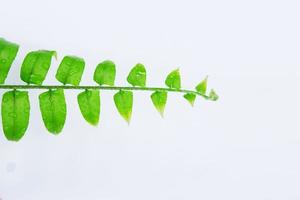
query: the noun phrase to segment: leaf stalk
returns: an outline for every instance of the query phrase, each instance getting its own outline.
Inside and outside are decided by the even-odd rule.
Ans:
[[[196,91],[189,90],[183,89],[166,88],[158,87],[140,87],[120,86],[87,86],[89,85],[82,86],[62,85],[0,85],[0,89],[5,89],[3,90],[10,89],[20,89],[29,90],[34,89],[41,90],[45,89],[46,90],[56,89],[75,90],[86,90],[90,89],[107,90],[120,90],[141,91],[157,91],[157,90],[170,92],[185,93],[192,93],[196,95],[201,96],[206,99],[209,99],[209,96],[207,95],[202,94]]]

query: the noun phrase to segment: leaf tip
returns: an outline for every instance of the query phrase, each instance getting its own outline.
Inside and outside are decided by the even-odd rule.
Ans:
[[[176,89],[180,89],[181,87],[181,78],[179,68],[176,68],[176,69],[172,71],[168,74],[166,80],[165,78],[165,83],[169,88]]]
[[[159,113],[162,119],[163,118],[164,120],[164,110],[158,110]]]
[[[208,98],[213,101],[217,101],[219,98],[219,97],[213,88],[212,90],[211,88]]]
[[[57,52],[56,51],[52,51],[52,55],[54,56],[55,60],[58,60]]]
[[[122,115],[122,117],[126,122],[128,126],[130,125],[131,121],[131,112],[126,115]]]
[[[89,124],[94,127],[97,127],[99,125],[99,121],[93,121],[95,122],[89,121]]]

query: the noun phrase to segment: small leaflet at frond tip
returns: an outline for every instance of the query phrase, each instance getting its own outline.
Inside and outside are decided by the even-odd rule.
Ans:
[[[114,95],[114,99],[115,105],[119,113],[128,124],[130,124],[131,117],[132,113],[133,101],[133,95],[132,91],[121,90]]]
[[[215,89],[211,89],[210,93],[209,94],[208,99],[209,99],[213,101],[217,101],[219,98],[219,97],[214,90]]]
[[[178,68],[174,70],[169,73],[165,81],[165,83],[169,88],[174,89],[180,89],[181,87],[181,78],[179,70],[179,68]]]
[[[153,104],[158,112],[160,113],[161,117],[164,117],[164,112],[167,100],[167,92],[165,91],[155,91],[155,92],[151,94],[151,99],[153,103]]]
[[[133,67],[127,77],[127,82],[131,84],[132,86],[136,86],[145,87],[146,85],[146,70],[143,64],[138,63]]]
[[[192,93],[186,93],[183,97],[189,102],[192,107],[194,106],[195,98],[196,100],[196,95]]]
[[[207,90],[207,84],[208,76],[206,76],[205,79],[200,82],[196,87],[197,92],[198,92],[203,95],[205,95]]]

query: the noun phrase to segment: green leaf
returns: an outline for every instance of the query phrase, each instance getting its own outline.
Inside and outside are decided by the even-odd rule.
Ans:
[[[143,64],[138,63],[138,64],[134,65],[136,66],[132,68],[128,76],[127,75],[127,80],[132,86],[136,86],[145,87],[146,83],[146,70]]]
[[[165,104],[166,106],[167,98],[167,92],[165,91],[155,91],[155,92],[151,94],[151,99],[153,103],[153,104],[162,117],[164,116]]]
[[[194,106],[195,98],[196,100],[196,95],[192,93],[188,93],[184,95],[184,98],[192,105],[190,106]]]
[[[206,94],[207,86],[207,82],[208,76],[206,76],[206,78],[199,83],[196,87],[196,89],[200,94],[205,95]]]
[[[218,100],[219,97],[213,89],[211,89],[208,97],[210,100],[214,101]]]
[[[106,85],[113,86],[114,84],[116,74],[116,70],[115,65],[112,61],[108,60],[106,60],[97,65],[96,69],[94,73],[94,81],[98,83],[100,85]]]
[[[21,79],[25,82],[29,84],[34,84],[41,85],[45,79],[46,76],[50,67],[52,58],[54,55],[56,58],[56,52],[54,51],[41,50],[37,51],[33,51],[27,54],[22,64],[21,71]]]
[[[18,45],[13,43],[9,42],[2,38],[0,38],[0,84],[3,84],[5,81],[8,73],[15,58],[17,54],[19,47]]]
[[[132,113],[133,99],[133,93],[130,91],[121,90],[115,94],[114,97],[114,101],[117,109],[120,115],[129,123],[130,123]]]
[[[82,75],[84,70],[85,65],[85,61],[81,58],[74,56],[65,56],[60,64],[56,74],[56,79],[63,84],[70,84],[76,86],[78,86],[81,80]]]
[[[50,90],[39,95],[39,100],[40,108],[42,116],[45,126],[50,133],[56,134],[60,133],[62,131],[66,118],[66,114],[67,112],[65,98],[64,93],[62,89],[58,89],[56,90]]]
[[[93,125],[97,125],[99,121],[100,109],[100,99],[99,90],[85,90],[79,94],[77,98],[81,113],[86,121]]]
[[[23,137],[28,126],[30,113],[30,105],[29,101],[28,92],[24,91],[13,90],[8,92],[4,93],[2,100],[2,108],[1,112],[2,116],[2,122],[4,134],[7,139],[11,141],[18,141]]]
[[[168,75],[165,81],[165,83],[169,88],[176,89],[180,89],[181,87],[181,79],[179,69],[175,69],[177,70],[174,70],[170,73]]]

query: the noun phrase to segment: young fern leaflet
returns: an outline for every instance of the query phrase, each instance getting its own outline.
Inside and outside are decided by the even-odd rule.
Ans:
[[[85,63],[84,59],[76,56],[65,56],[62,60],[59,66],[55,78],[63,85],[42,85],[45,79],[52,62],[53,57],[56,57],[56,51],[42,50],[29,52],[25,57],[21,67],[20,77],[27,85],[8,85],[4,84],[12,64],[15,59],[19,49],[19,45],[10,42],[0,37],[0,89],[9,90],[3,94],[1,107],[1,111],[3,131],[6,138],[11,141],[19,141],[24,135],[28,127],[30,114],[30,105],[28,92],[23,90],[30,90],[34,89],[47,90],[39,95],[39,102],[42,119],[47,130],[53,134],[59,134],[62,130],[64,126],[67,114],[67,105],[65,99],[64,90],[81,90],[77,97],[78,105],[84,119],[93,126],[99,124],[100,110],[100,90],[116,90],[117,92],[113,98],[117,109],[120,115],[129,123],[131,118],[133,103],[133,91],[152,91],[150,97],[154,106],[162,116],[167,102],[168,92],[184,93],[183,97],[193,106],[196,96],[200,96],[208,100],[216,101],[218,96],[213,89],[207,94],[207,77],[203,80],[195,87],[195,91],[189,90],[181,89],[181,76],[178,68],[168,74],[164,84],[168,87],[146,87],[147,72],[143,64],[138,63],[132,68],[127,77],[127,81],[131,86],[115,86],[116,68],[115,64],[109,60],[104,61],[98,64],[94,73],[93,80],[99,85],[91,86],[80,86],[80,82],[85,67]]]

